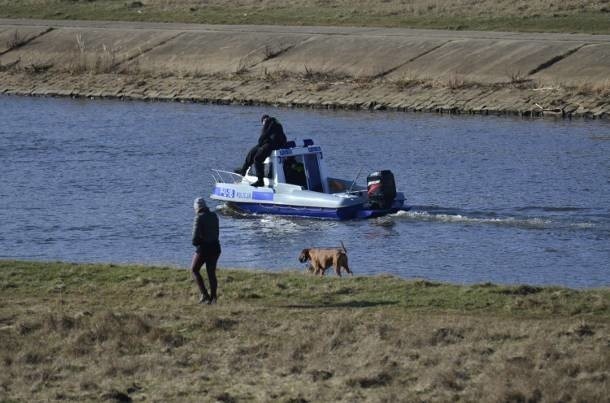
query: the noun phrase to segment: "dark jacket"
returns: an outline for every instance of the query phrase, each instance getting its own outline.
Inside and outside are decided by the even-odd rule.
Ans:
[[[258,147],[262,146],[266,144],[270,144],[273,150],[281,148],[285,144],[287,140],[281,124],[274,118],[270,116],[265,122],[262,129],[261,134],[258,140]]]
[[[218,216],[213,212],[206,208],[199,210],[194,220],[192,239],[192,244],[197,247],[198,252],[201,247],[209,247],[219,245],[219,223]]]

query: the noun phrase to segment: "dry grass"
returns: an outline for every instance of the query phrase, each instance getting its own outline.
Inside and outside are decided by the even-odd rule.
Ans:
[[[423,86],[428,85],[432,80],[420,77],[413,73],[409,73],[398,79],[391,81],[391,84],[400,90],[406,90],[410,88]]]
[[[455,74],[452,74],[447,78],[445,83],[447,88],[454,90],[465,88],[468,84],[464,77],[461,75],[457,74],[453,73]]]
[[[609,320],[610,290],[580,292],[557,288],[479,286],[459,287],[420,281],[409,282],[389,277],[317,278],[300,273],[268,273],[220,270],[220,304],[210,307],[196,304],[195,290],[187,271],[151,267],[0,262],[0,400],[35,401],[53,400],[254,401],[477,401],[603,401],[610,388]]]
[[[270,71],[266,68],[259,73],[253,73],[250,77],[254,79],[259,79],[271,83],[288,82],[292,80],[309,84],[314,91],[319,91],[327,89],[336,84],[351,83],[357,83],[359,84],[372,82],[373,78],[355,78],[351,76],[330,71],[319,70],[304,64],[302,72],[292,72],[285,70]]]
[[[465,76],[455,73],[453,73],[443,79],[435,79],[420,77],[413,75],[408,75],[408,74],[401,78],[389,81],[389,84],[402,91],[407,91],[414,88],[431,88],[446,89],[454,91],[467,89],[476,86],[483,86],[483,84],[478,83],[466,80]],[[490,84],[489,87],[496,86],[496,84]]]
[[[116,72],[119,61],[117,57],[118,49],[104,45],[98,50],[88,48],[85,38],[80,33],[75,35],[75,45],[71,60],[67,66],[67,71],[72,74],[84,74],[88,73],[95,74],[102,74]]]
[[[600,83],[591,84],[593,83],[586,83],[576,87],[575,90],[577,94],[584,95],[593,95],[601,97],[606,97],[606,98],[610,97],[610,79]]]

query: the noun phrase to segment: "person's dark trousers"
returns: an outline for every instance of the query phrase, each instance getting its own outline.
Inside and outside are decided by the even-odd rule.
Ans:
[[[259,181],[262,182],[264,177],[264,162],[266,158],[270,156],[270,155],[273,150],[271,145],[267,143],[260,147],[259,147],[255,154],[254,159],[254,164],[257,175]]]
[[[241,175],[245,175],[246,172],[249,167],[254,163],[256,154],[259,150],[259,146],[255,145],[248,153],[246,157],[243,165],[241,169]]]
[[[217,296],[217,283],[216,272],[217,262],[221,252],[215,248],[212,248],[194,253],[191,270],[193,275],[202,295],[209,297],[213,300],[216,300]],[[201,275],[200,270],[205,263],[211,294],[208,293]]]

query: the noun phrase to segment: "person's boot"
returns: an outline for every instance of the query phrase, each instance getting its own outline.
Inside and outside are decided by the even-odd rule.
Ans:
[[[264,179],[260,177],[259,177],[257,181],[251,184],[251,186],[257,187],[261,187],[265,186],[264,183]]]
[[[209,304],[212,299],[206,290],[205,292],[200,295],[199,302],[201,304],[205,304],[205,303]]]

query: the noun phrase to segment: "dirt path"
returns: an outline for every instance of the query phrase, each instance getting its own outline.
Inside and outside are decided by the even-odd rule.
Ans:
[[[606,118],[610,117],[610,35],[535,34],[372,28],[252,26],[106,22],[17,20],[0,20],[0,92],[12,94],[56,95],[175,100],[221,103],[267,104],[332,108],[353,108],[462,113],[579,116]]]

